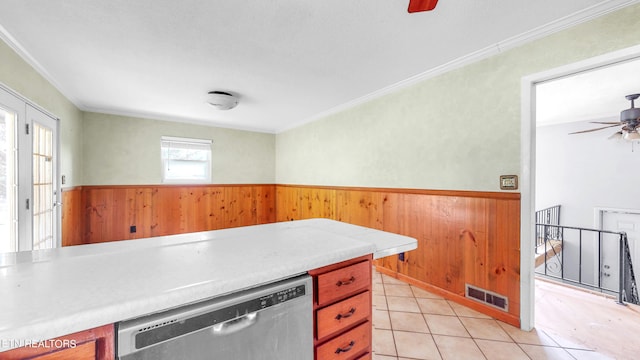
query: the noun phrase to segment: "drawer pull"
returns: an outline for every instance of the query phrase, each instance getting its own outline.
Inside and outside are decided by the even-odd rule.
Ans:
[[[341,280],[336,283],[336,286],[340,287],[340,286],[352,284],[356,280],[354,276],[351,276],[351,278],[345,281],[346,280]]]
[[[352,340],[347,347],[343,348],[337,348],[335,352],[337,354],[339,354],[343,352],[347,352],[351,350],[355,344],[355,341]]]
[[[348,318],[352,316],[355,312],[356,310],[357,309],[353,307],[345,314],[339,314],[334,318],[337,320],[339,320],[343,318]]]

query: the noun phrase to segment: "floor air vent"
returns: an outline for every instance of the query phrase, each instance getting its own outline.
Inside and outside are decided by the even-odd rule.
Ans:
[[[508,298],[504,296],[494,293],[490,291],[486,290],[466,284],[466,297],[500,309],[508,312]]]

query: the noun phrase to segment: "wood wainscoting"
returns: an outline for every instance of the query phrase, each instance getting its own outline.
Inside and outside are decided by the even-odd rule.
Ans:
[[[365,188],[276,185],[276,221],[284,221],[318,217],[329,218],[418,238],[418,249],[405,253],[403,262],[397,255],[377,260],[375,265],[379,271],[406,281],[516,326],[520,327],[520,193]],[[465,284],[469,284],[508,297],[508,312],[465,298]]]
[[[223,185],[177,186],[167,185],[133,186],[84,186],[63,191],[63,245],[72,245],[157,236],[310,218],[328,218],[410,236],[418,239],[418,249],[404,254],[404,261],[395,256],[374,261],[378,270],[416,285],[518,327],[520,323],[520,193],[311,186],[285,185]],[[508,313],[465,297],[465,283],[508,297]],[[131,233],[131,226],[136,226],[136,233]]]
[[[160,185],[84,186],[63,191],[62,246],[142,238],[175,234],[219,229],[275,222],[275,185],[251,185]]]

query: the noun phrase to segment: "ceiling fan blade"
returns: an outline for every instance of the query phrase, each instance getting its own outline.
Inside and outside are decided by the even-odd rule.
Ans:
[[[569,133],[570,134],[575,134],[591,132],[600,130],[612,127],[619,126],[619,124],[614,124],[616,125],[611,125],[603,127],[587,130],[580,131]]]
[[[434,10],[433,9],[436,7],[438,0],[410,0],[409,3],[408,12],[411,13]]]
[[[604,124],[619,125],[623,125],[626,123],[624,122],[607,122],[593,121],[589,122],[591,123],[600,124]]]

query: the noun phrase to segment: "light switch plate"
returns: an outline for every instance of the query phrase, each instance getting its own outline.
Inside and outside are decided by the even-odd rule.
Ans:
[[[518,189],[518,176],[516,175],[504,175],[500,176],[500,189],[505,190],[514,190]]]

